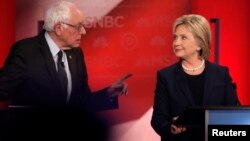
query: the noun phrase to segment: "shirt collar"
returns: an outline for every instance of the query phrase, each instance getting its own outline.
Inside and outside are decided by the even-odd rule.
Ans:
[[[58,46],[52,39],[49,35],[48,32],[45,32],[45,38],[48,44],[53,57],[57,56],[57,54],[60,50]]]

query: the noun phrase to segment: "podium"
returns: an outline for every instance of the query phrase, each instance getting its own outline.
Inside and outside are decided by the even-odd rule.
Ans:
[[[208,141],[212,141],[222,139],[229,139],[231,138],[236,139],[242,141],[249,141],[250,139],[250,107],[246,106],[243,106],[239,107],[190,107],[185,110],[174,123],[174,124],[183,126],[187,127],[187,128],[195,131],[193,136],[198,136],[197,138],[201,140]]]
[[[205,114],[205,141],[210,141],[218,139],[229,139],[231,138],[236,139],[240,141],[249,141],[250,139],[250,107],[246,106],[242,106],[244,107],[213,107],[206,109]]]
[[[10,141],[23,140],[27,141],[42,140],[86,140],[91,138],[91,141],[106,141],[108,136],[109,126],[104,119],[98,115],[93,113],[78,109],[64,108],[38,108],[22,106],[12,106],[7,109],[3,111],[0,111],[0,141]],[[95,136],[91,135],[95,134]]]

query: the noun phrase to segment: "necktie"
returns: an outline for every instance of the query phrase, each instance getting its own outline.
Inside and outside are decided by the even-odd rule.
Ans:
[[[64,63],[62,60],[63,52],[61,51],[59,51],[58,54],[57,66],[58,70],[58,74],[62,90],[62,92],[63,96],[67,97],[67,88],[68,82],[66,73]]]

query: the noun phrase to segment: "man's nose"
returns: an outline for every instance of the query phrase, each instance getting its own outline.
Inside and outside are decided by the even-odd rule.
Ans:
[[[85,35],[86,33],[86,31],[83,25],[82,25],[79,32],[80,34]]]

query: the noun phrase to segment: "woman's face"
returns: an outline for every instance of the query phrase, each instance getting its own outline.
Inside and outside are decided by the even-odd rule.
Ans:
[[[176,29],[174,34],[173,47],[173,51],[177,57],[184,59],[197,58],[199,57],[199,52],[200,48],[197,43],[194,36],[190,30],[184,25],[179,25]]]

